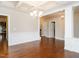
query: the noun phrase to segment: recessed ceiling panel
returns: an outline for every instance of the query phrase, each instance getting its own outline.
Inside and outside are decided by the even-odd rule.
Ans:
[[[70,4],[75,3],[72,1],[1,1],[0,5],[1,4],[4,6],[18,9],[20,10],[29,12],[30,11],[37,10],[35,9],[40,10],[47,11],[49,9],[56,8],[56,7]]]

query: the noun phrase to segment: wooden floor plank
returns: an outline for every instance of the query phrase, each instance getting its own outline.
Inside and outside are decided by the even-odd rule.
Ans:
[[[5,57],[10,58],[78,58],[79,56],[79,54],[74,52],[69,52],[71,51],[64,50],[64,40],[52,39],[51,37],[50,39],[48,38],[42,37],[41,40],[36,41],[22,44],[17,45],[9,47],[8,49],[9,49],[7,54],[1,54],[0,57],[4,57],[3,58]]]

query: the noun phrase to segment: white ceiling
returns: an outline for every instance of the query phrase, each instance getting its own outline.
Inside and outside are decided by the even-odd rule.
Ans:
[[[14,8],[15,8],[22,11],[32,11],[37,9],[40,10],[45,11],[49,9],[54,8],[60,6],[67,5],[73,3],[72,1],[1,1],[0,4],[7,7]]]

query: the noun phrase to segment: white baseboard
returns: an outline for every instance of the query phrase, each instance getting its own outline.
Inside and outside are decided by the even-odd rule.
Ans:
[[[38,33],[36,32],[23,32],[21,33],[12,33],[10,36],[9,42],[9,46],[15,45],[27,42],[35,41],[36,40],[40,40],[41,39]]]
[[[64,38],[58,37],[54,37],[59,40],[64,40]]]
[[[66,50],[74,52],[79,53],[79,50],[68,48],[63,48]]]
[[[54,37],[59,40],[64,40],[64,38],[58,37]],[[45,36],[45,37],[50,38],[55,38],[50,36]]]
[[[43,35],[48,38],[52,38],[54,37],[47,35]]]

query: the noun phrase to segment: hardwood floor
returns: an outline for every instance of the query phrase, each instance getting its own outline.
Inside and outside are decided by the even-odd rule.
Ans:
[[[4,57],[8,58],[6,57],[13,58],[69,58],[67,57],[71,58],[74,57],[72,58],[77,57],[79,57],[79,54],[77,53],[72,52],[65,50],[64,49],[64,41],[63,40],[51,39],[43,37],[42,38],[40,41],[36,41],[28,43],[21,44],[9,47],[8,49],[9,49],[7,54],[0,54],[0,57]]]
[[[1,39],[0,40],[0,56],[4,54],[8,53],[8,43],[7,39],[3,39],[5,38]]]

